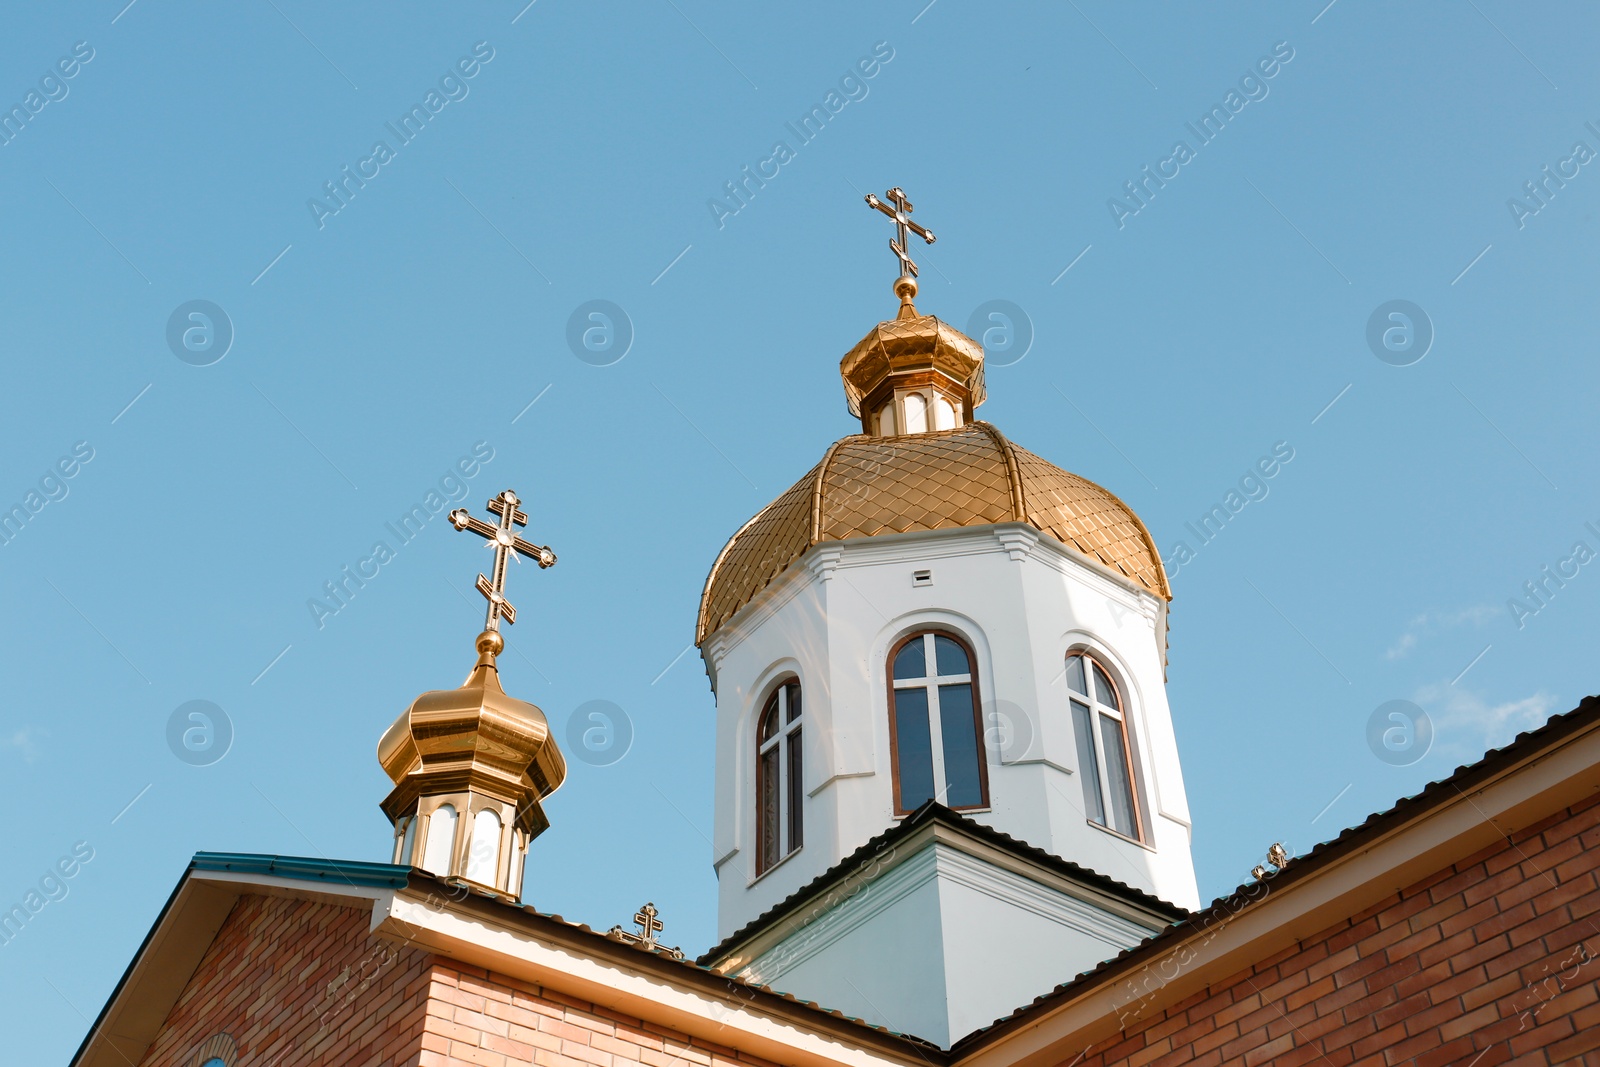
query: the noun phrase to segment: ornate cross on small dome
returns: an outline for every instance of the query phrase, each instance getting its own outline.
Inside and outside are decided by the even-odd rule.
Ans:
[[[535,560],[541,568],[548,568],[556,563],[556,556],[548,547],[531,544],[516,534],[513,526],[526,526],[529,517],[518,507],[520,502],[515,493],[508,489],[489,501],[485,507],[499,517],[498,525],[491,525],[471,515],[464,509],[455,509],[448,517],[457,530],[469,530],[484,538],[495,551],[492,580],[479,573],[476,587],[488,602],[484,632],[497,632],[501,615],[510,624],[515,624],[516,612],[514,607],[503,595],[508,560],[516,553]]]
[[[664,925],[658,917],[659,912],[653,904],[647,902],[633,917],[634,923],[639,926],[640,932],[636,934],[622,930],[620,925],[612,927],[608,933],[635,947],[649,951],[658,951],[675,959],[684,959],[684,954],[680,948],[664,946],[656,939],[656,934],[664,929]]]
[[[866,194],[865,199],[867,204],[895,221],[897,228],[897,237],[890,240],[890,246],[901,263],[901,273],[894,290],[906,300],[907,295],[900,290],[909,287],[911,296],[915,295],[915,279],[919,271],[907,252],[908,232],[922,238],[928,246],[936,242],[935,234],[909,218],[914,209],[901,188],[895,187],[888,190],[885,195],[891,203],[886,203],[873,194]]]

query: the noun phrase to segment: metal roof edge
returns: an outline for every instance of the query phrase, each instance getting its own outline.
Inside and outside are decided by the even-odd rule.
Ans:
[[[311,883],[337,881],[357,887],[395,889],[407,886],[411,871],[410,867],[391,864],[362,861],[335,861],[302,857],[230,853],[196,852],[191,861],[189,871],[213,871],[274,876],[307,881]]]

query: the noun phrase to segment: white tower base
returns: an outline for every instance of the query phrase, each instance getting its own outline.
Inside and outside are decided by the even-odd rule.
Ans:
[[[941,807],[927,806],[712,951],[702,963],[947,1048],[958,1039],[1029,1003],[1033,998],[1145,939],[1184,914],[1168,904],[1026,845]]]

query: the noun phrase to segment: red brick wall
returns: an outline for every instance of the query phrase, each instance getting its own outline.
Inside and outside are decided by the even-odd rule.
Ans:
[[[1128,1021],[1121,1033],[1061,1067],[1157,1067],[1271,1064],[1275,1067],[1414,1064],[1418,1067],[1494,1067],[1499,1064],[1600,1063],[1600,882],[1600,802],[1600,797],[1517,834],[1244,971],[1159,1013]]]
[[[557,1067],[777,1067],[770,1062],[719,1045],[708,1043],[501,975],[436,958],[423,1038],[422,1067],[510,1067],[522,1064]]]
[[[238,1067],[463,1067],[502,1067],[537,1064],[541,1067],[777,1067],[770,1063],[500,975],[377,939],[369,930],[369,910],[249,895],[241,897],[145,1057],[142,1067],[189,1067],[196,1048],[219,1032],[230,1034],[238,1046]]]
[[[237,1046],[239,1067],[417,1065],[432,958],[422,951],[381,943],[369,933],[370,910],[247,894],[238,901],[141,1063],[150,1067],[187,1067],[200,1044],[219,1032],[230,1034]]]

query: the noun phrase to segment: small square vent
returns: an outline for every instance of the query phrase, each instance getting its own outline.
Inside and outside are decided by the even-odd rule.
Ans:
[[[917,570],[912,573],[912,585],[916,587],[932,586],[933,582],[933,578],[931,570]]]

